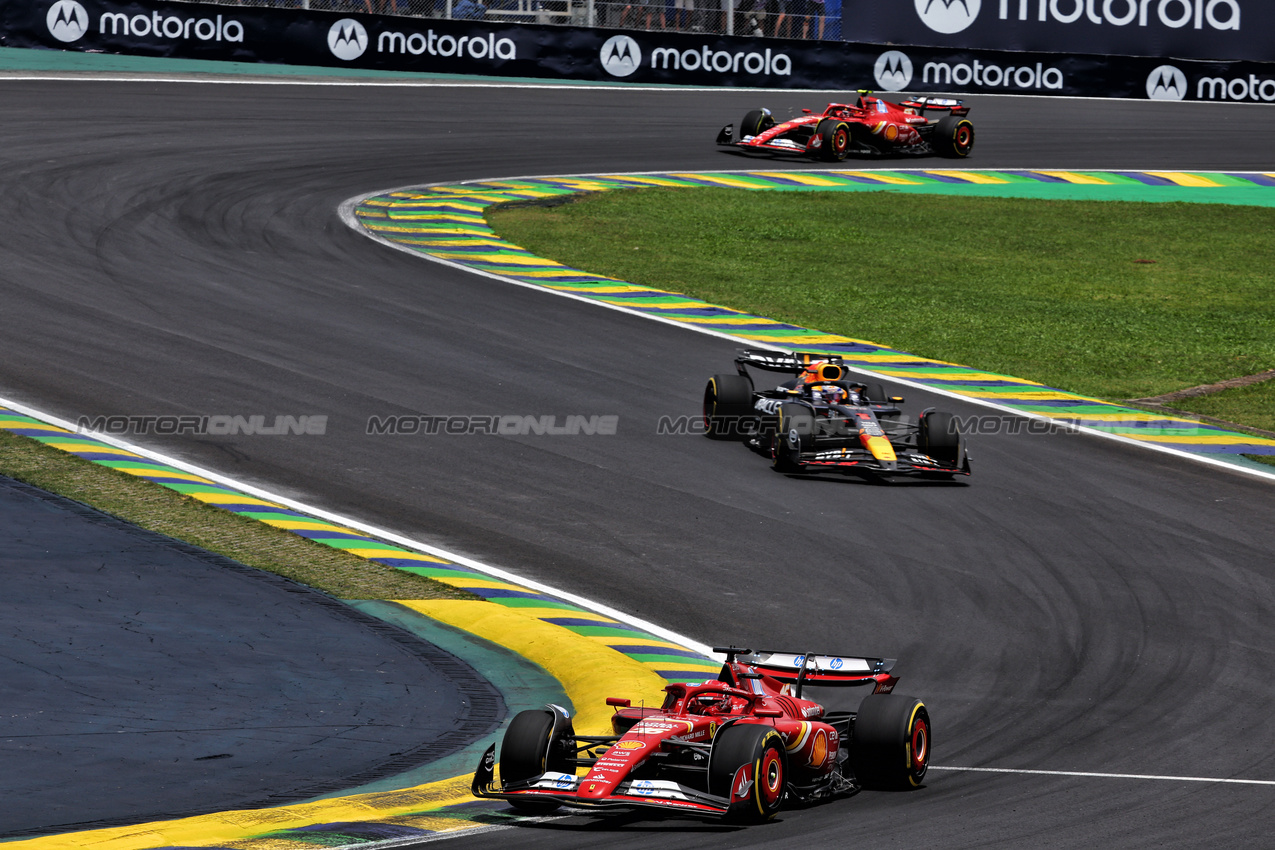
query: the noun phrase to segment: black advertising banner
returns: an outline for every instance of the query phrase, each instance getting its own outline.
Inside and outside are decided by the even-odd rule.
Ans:
[[[632,32],[505,23],[311,12],[307,10],[156,2],[113,2],[109,0],[46,0],[42,2],[7,2],[0,6],[0,45],[124,54],[409,72],[534,77],[547,79],[683,85],[961,93],[991,93],[1275,102],[1275,65],[1249,62],[1197,62],[1137,57],[933,47],[884,47],[876,44],[765,39],[668,32]]]
[[[843,37],[875,43],[1027,51],[1100,54],[1209,60],[1275,61],[1275,3],[1270,0],[843,0]]]

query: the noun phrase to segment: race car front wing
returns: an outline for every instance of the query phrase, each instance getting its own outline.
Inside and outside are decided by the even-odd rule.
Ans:
[[[491,745],[484,754],[474,775],[471,790],[475,797],[528,802],[543,802],[585,808],[655,808],[702,816],[723,816],[729,811],[730,800],[668,780],[626,780],[619,783],[609,796],[582,798],[578,795],[585,778],[569,774],[551,771],[529,779],[494,787],[495,746]]]
[[[895,460],[881,460],[866,449],[854,447],[843,447],[802,452],[795,460],[805,471],[816,471],[821,470],[851,472],[859,471],[880,472],[901,475],[934,473],[970,475],[968,459],[960,467],[940,461],[915,451],[903,450],[898,451]]]

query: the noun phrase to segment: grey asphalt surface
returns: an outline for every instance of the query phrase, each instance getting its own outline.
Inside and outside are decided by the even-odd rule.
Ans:
[[[129,414],[329,415],[325,437],[136,438],[166,452],[611,604],[705,642],[899,657],[900,691],[925,697],[934,721],[936,767],[971,766],[1273,780],[1270,627],[1275,602],[1271,483],[1083,435],[982,434],[970,442],[975,475],[967,485],[875,484],[783,478],[740,446],[655,434],[661,415],[695,414],[706,376],[730,369],[733,343],[469,275],[386,249],[344,227],[334,210],[346,197],[390,187],[469,178],[615,171],[808,166],[740,159],[712,147],[713,134],[751,107],[821,106],[824,95],[598,90],[315,88],[58,81],[2,83],[0,135],[10,166],[0,176],[1,391],[62,416]],[[576,817],[517,828],[518,846],[841,844],[855,836],[882,846],[1262,846],[1274,822],[1271,786],[935,771],[921,793],[867,795],[785,815],[768,827],[732,832],[676,821]],[[1240,105],[1077,102],[971,97],[980,140],[969,167],[1267,170],[1275,110]],[[608,437],[366,436],[366,419],[393,413],[619,415],[619,434]],[[979,409],[909,389],[905,408]]]
[[[470,667],[419,639],[299,585],[126,524],[69,500],[0,477],[0,565],[4,578],[0,620],[5,624],[0,649],[0,837],[146,821],[181,815],[296,801],[353,786],[442,756],[494,728],[504,711],[500,694]]]

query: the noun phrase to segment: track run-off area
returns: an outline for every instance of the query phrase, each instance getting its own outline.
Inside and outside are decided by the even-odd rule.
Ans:
[[[729,366],[736,343],[406,256],[366,239],[341,222],[339,204],[390,187],[533,175],[738,170],[740,159],[712,148],[710,133],[752,106],[817,107],[835,94],[559,88],[277,85],[76,79],[3,81],[6,119],[3,394],[16,405],[70,422],[93,414],[276,414],[328,416],[321,438],[148,436],[132,440],[172,460],[421,545],[494,566],[520,581],[567,592],[701,645],[733,644],[898,656],[903,691],[924,697],[936,722],[935,773],[916,795],[862,794],[745,831],[682,821],[577,816],[500,826],[518,846],[831,844],[868,830],[880,843],[993,846],[1261,844],[1270,824],[1271,605],[1271,483],[1255,476],[1078,433],[984,434],[971,444],[976,473],[966,487],[785,479],[736,446],[656,433],[660,416],[694,413],[705,376]],[[971,168],[1268,173],[1269,110],[1238,105],[1078,102],[971,97],[980,137]],[[617,416],[615,435],[368,435],[368,418],[411,414]],[[908,388],[908,410],[934,405],[973,416],[977,405]],[[809,164],[776,162],[767,171],[809,170]]]

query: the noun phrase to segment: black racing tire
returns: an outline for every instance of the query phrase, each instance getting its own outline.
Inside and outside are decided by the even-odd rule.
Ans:
[[[865,394],[868,401],[883,404],[888,403],[888,398],[884,386],[878,383],[865,383]]]
[[[812,410],[801,403],[785,402],[779,406],[776,421],[776,429],[773,439],[772,463],[775,470],[782,473],[798,473],[804,471],[799,459],[800,453],[813,450],[815,437],[816,422]]]
[[[855,719],[850,755],[850,765],[858,785],[871,790],[910,790],[921,786],[928,768],[932,746],[932,737],[929,715],[923,703],[915,697],[892,695],[869,695],[863,701]]]
[[[748,377],[736,374],[718,374],[711,378],[705,388],[703,402],[703,417],[706,436],[711,439],[728,440],[741,440],[751,436],[756,424],[756,413],[753,407],[753,385]]]
[[[816,134],[821,138],[821,145],[819,149],[819,155],[822,160],[833,162],[843,161],[846,157],[851,146],[852,137],[850,125],[845,122],[832,119],[824,119],[816,126]]]
[[[967,118],[949,115],[940,120],[935,127],[932,139],[933,145],[940,156],[951,158],[964,158],[969,156],[974,145],[975,137],[974,126]]]
[[[723,728],[713,740],[708,762],[708,789],[710,794],[731,799],[736,775],[742,767],[751,765],[752,784],[746,799],[732,803],[725,817],[732,822],[753,823],[769,820],[778,812],[784,799],[787,783],[786,749],[783,738],[775,728],[767,724],[737,724]]]
[[[500,750],[500,778],[502,785],[535,777],[549,771],[573,773],[575,768],[567,762],[569,748],[574,751],[574,734],[570,721],[555,732],[555,719],[550,709],[534,709],[519,712],[506,730]],[[530,813],[545,813],[558,809],[558,804],[550,802],[532,802],[509,800],[515,809]]]
[[[958,424],[952,414],[939,411],[930,411],[922,416],[919,424],[918,437],[918,449],[924,454],[935,459],[956,466],[960,466],[964,449],[963,438],[959,430]]]
[[[748,111],[740,125],[739,133],[741,139],[747,136],[756,136],[775,125],[774,119],[766,110],[760,109]]]

